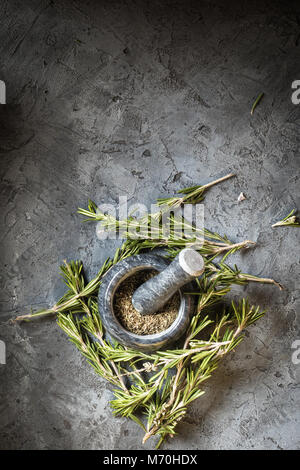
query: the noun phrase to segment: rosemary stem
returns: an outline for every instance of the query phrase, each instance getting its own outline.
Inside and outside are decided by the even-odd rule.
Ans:
[[[229,245],[221,246],[215,249],[215,253],[220,253],[224,251],[230,250],[236,248],[247,247],[247,245],[255,245],[255,242],[254,242],[250,240],[245,240],[245,241]]]
[[[276,286],[281,290],[284,290],[284,286],[278,282],[273,279],[269,278],[262,278],[249,275],[241,273],[237,276],[241,279],[252,282],[256,282],[268,284],[272,284]]]
[[[225,175],[225,176],[211,182],[207,184],[201,187],[206,189],[221,182],[233,177],[236,176],[234,173],[232,173]]]

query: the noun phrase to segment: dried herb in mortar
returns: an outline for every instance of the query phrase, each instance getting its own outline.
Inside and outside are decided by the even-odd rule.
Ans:
[[[152,277],[158,273],[154,270],[144,270],[138,272],[131,276],[126,278],[121,284],[114,295],[114,312],[118,320],[124,328],[133,333],[140,335],[146,335],[155,334],[167,329],[175,320],[177,316],[180,304],[180,295],[177,291],[171,298],[164,306],[164,307],[155,314],[147,315],[142,315],[133,307],[131,299],[133,294],[138,287]]]

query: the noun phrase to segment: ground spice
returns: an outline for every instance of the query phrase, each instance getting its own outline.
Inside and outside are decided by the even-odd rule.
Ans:
[[[114,296],[114,312],[118,320],[124,328],[133,333],[140,335],[156,334],[168,328],[175,320],[178,314],[180,303],[180,295],[177,291],[166,304],[166,305],[155,314],[147,315],[142,315],[133,307],[131,299],[133,294],[138,287],[156,274],[158,272],[154,270],[143,270],[127,278],[121,283]]]

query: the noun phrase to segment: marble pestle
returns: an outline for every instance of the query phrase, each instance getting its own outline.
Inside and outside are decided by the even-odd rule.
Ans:
[[[177,255],[169,266],[161,272],[144,283],[135,291],[132,297],[132,304],[137,311],[142,315],[153,314],[163,307],[166,303],[178,289],[195,278],[200,276],[203,272],[205,267],[203,258],[197,251],[191,248],[185,248]]]

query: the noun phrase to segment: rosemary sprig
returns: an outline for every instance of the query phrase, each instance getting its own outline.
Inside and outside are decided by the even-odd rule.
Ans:
[[[171,208],[179,207],[183,204],[187,203],[194,204],[198,203],[203,200],[205,191],[206,191],[211,187],[226,180],[235,176],[234,172],[224,176],[204,185],[197,185],[192,187],[184,188],[178,191],[179,194],[183,194],[183,196],[181,197],[157,198],[157,205],[162,207]],[[103,226],[109,230],[118,230],[127,229],[129,224],[133,228],[135,228],[137,223],[134,217],[132,216],[125,220],[120,221],[108,214],[101,212],[95,203],[91,199],[88,202],[88,209],[79,208],[77,212],[86,217],[85,221],[99,221],[103,222]],[[156,214],[149,214],[153,218],[159,218],[160,212]],[[145,222],[149,219],[147,216],[139,220]]]
[[[222,271],[222,278],[224,282],[226,278],[227,284],[243,284],[249,282],[257,282],[265,284],[272,284],[276,286],[281,290],[285,289],[281,284],[273,279],[260,277],[246,273],[242,273],[237,267],[236,265],[232,268],[224,262],[226,255],[225,255],[219,265],[216,265],[212,263],[209,264],[209,268],[211,272],[215,272],[216,278]]]
[[[157,205],[162,206],[166,205],[169,207],[175,208],[180,206],[185,203],[194,204],[198,203],[204,199],[204,192],[211,187],[217,184],[235,176],[235,174],[231,173],[225,176],[204,185],[199,185],[182,189],[177,192],[184,195],[181,197],[161,198],[157,199]]]
[[[208,379],[217,366],[220,359],[235,348],[243,338],[241,334],[245,327],[258,320],[265,313],[249,305],[244,298],[239,305],[232,304],[232,314],[225,314],[216,325],[207,342],[192,340],[207,324],[206,319],[200,320],[200,310],[191,323],[185,342],[183,350],[167,351],[158,354],[168,359],[168,367],[176,366],[177,370],[173,380],[169,382],[169,391],[164,390],[164,402],[151,403],[147,405],[148,415],[147,431],[143,439],[144,443],[152,436],[157,434],[161,436],[159,446],[167,435],[175,435],[175,428],[179,421],[184,417],[188,404],[201,396],[204,392],[200,387],[204,381]]]
[[[296,215],[293,215],[297,212],[296,211],[294,208],[286,217],[272,225],[273,229],[274,227],[283,226],[295,226],[299,227],[300,226],[300,222],[297,219]]]

